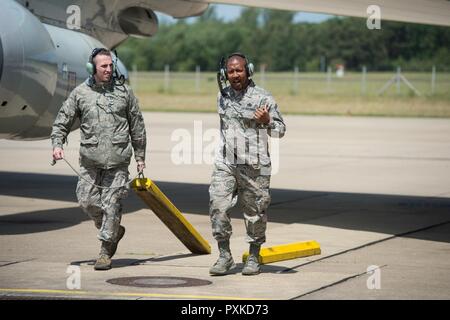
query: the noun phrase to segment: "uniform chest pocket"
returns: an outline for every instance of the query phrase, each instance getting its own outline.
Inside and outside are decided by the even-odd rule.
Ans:
[[[247,120],[251,120],[254,119],[254,112],[256,111],[252,110],[244,110],[242,113],[242,118]]]
[[[256,110],[257,107],[258,106],[251,102],[249,102],[248,101],[243,103],[242,110],[243,117],[247,119],[252,119],[254,118],[254,114]]]
[[[112,105],[113,112],[119,115],[126,115],[127,111],[127,100],[122,97],[118,97]]]
[[[98,101],[100,106],[103,110],[104,111],[109,114],[121,115],[121,116],[126,114],[127,106],[127,99],[123,96],[115,94],[106,94],[105,96],[101,97]]]
[[[254,128],[256,128],[256,120],[254,119],[254,115],[255,111],[253,108],[249,107],[242,109],[242,113],[241,120],[242,124],[245,129]]]

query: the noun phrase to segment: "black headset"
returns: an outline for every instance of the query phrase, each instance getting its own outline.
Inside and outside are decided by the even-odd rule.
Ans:
[[[226,59],[222,57],[219,64],[219,69],[217,73],[217,82],[222,96],[227,96],[226,90],[225,89],[227,85],[228,76],[227,75],[227,64],[230,58],[237,56],[243,58],[245,61],[245,67],[247,78],[251,79],[254,73],[254,67],[253,63],[250,63],[245,55],[239,52],[237,52],[230,54]]]
[[[105,48],[94,48],[91,54],[87,63],[86,64],[86,68],[87,72],[91,75],[94,75],[96,72],[96,66],[93,60],[94,60],[95,56],[99,54],[101,52],[109,52],[111,51]],[[114,74],[115,69],[115,65],[113,62],[113,66],[112,73]]]
[[[220,64],[220,69],[219,71],[223,79],[224,79],[228,80],[227,71],[227,64],[230,58],[237,56],[243,58],[245,61],[245,68],[247,77],[250,78],[253,76],[254,72],[254,67],[253,63],[249,62],[249,61],[245,55],[239,52],[235,52],[227,56],[226,61],[223,57]]]

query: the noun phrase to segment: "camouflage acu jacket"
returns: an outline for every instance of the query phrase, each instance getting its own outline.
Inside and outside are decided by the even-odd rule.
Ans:
[[[219,91],[217,103],[218,111],[220,118],[220,143],[216,157],[216,161],[224,162],[230,164],[270,165],[270,156],[268,148],[268,135],[274,138],[282,138],[287,130],[281,114],[275,101],[270,93],[251,82],[249,86],[243,92],[237,92],[228,86],[225,90],[226,94],[224,97]],[[257,108],[267,106],[271,119],[269,124],[258,124],[254,118],[254,114]]]
[[[129,165],[133,148],[136,161],[140,160],[145,161],[146,135],[144,121],[137,100],[129,86],[116,86],[112,84],[101,86],[92,83],[90,78],[73,90],[59,111],[53,125],[51,137],[53,147],[62,147],[65,142],[75,120],[80,119],[80,165],[89,168],[93,167],[107,169],[113,168],[125,165]]]

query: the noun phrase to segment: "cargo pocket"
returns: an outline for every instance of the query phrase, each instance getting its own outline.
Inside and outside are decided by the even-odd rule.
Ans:
[[[88,137],[84,136],[86,137],[81,138],[80,143],[80,153],[82,154],[86,154],[86,152],[88,152],[97,147],[98,143],[99,142],[97,137],[96,136],[92,136]]]
[[[128,144],[129,140],[129,136],[128,132],[122,132],[114,135],[112,139],[112,144],[117,145],[124,144]]]
[[[86,136],[80,139],[80,154],[82,161],[85,165],[89,165],[96,161],[98,151],[97,149],[99,142],[98,138],[95,136]]]
[[[128,161],[131,157],[131,146],[128,132],[122,132],[114,135],[111,141],[115,152],[118,158],[117,160],[119,163]]]
[[[81,139],[80,144],[83,146],[89,147],[90,146],[97,146],[98,144],[98,140],[96,136],[92,136],[90,137],[85,137]]]

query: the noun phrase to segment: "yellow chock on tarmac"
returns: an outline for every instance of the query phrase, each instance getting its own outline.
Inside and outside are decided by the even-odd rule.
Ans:
[[[321,253],[320,244],[312,239],[311,241],[299,242],[287,244],[264,248],[261,248],[259,258],[260,264],[266,264],[279,261],[292,259],[314,255],[317,255]],[[245,263],[249,255],[248,251],[242,255],[242,261]]]
[[[131,186],[139,196],[159,218],[192,253],[199,254],[211,254],[211,248],[209,244],[186,219],[181,213],[161,191],[152,180],[145,178],[136,178],[131,182]]]

